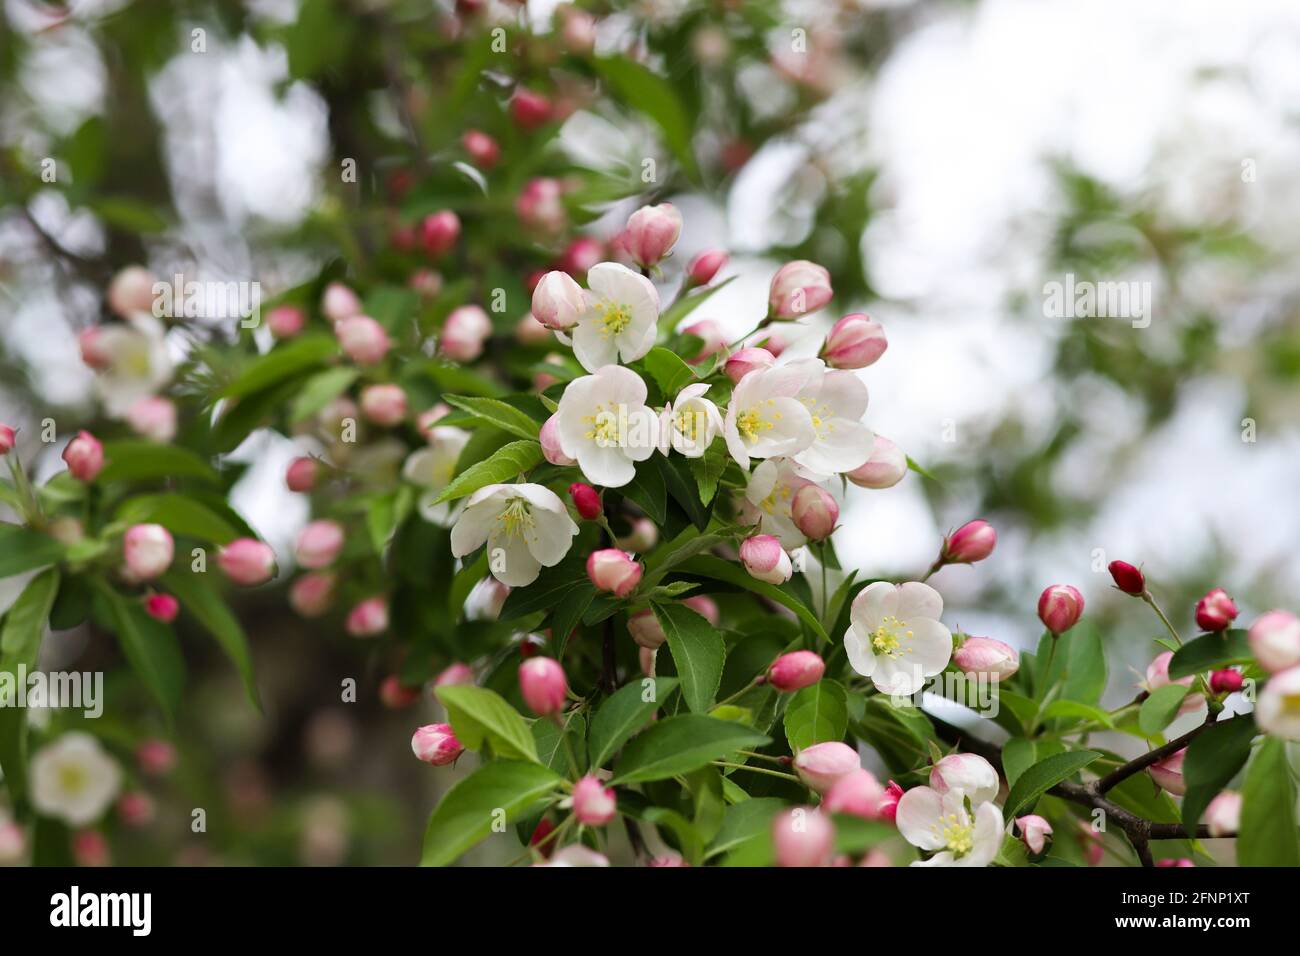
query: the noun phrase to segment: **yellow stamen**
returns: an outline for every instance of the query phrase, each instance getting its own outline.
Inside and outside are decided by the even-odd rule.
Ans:
[[[872,644],[876,653],[896,659],[906,652],[906,648],[902,647],[904,641],[909,641],[913,639],[913,631],[907,628],[906,624],[893,615],[884,618],[878,628],[872,634]]]

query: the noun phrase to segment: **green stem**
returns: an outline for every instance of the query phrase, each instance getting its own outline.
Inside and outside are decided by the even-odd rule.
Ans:
[[[752,772],[771,776],[789,780],[799,783],[801,782],[798,777],[792,774],[771,770],[765,768],[755,767],[745,764],[740,764],[723,761],[712,761],[713,765],[722,767],[745,770]]]
[[[1153,610],[1159,618],[1174,640],[1177,645],[1181,647],[1183,643],[1178,633],[1162,610],[1149,592],[1144,592],[1143,599]]]
[[[742,696],[758,684],[758,679],[756,678],[731,695],[715,704],[715,708],[728,704]]]

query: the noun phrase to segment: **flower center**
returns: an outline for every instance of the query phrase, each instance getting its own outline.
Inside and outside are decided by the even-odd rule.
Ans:
[[[498,521],[501,527],[501,533],[508,538],[512,538],[516,536],[523,537],[528,530],[532,529],[534,522],[531,512],[531,508],[527,500],[517,497],[509,499],[505,507],[498,516]]]
[[[830,405],[825,403],[819,404],[813,398],[803,398],[803,403],[808,407],[812,424],[816,433],[820,439],[834,430],[833,418],[834,412]]]
[[[892,615],[884,618],[872,636],[872,644],[876,652],[895,659],[906,651],[902,646],[903,641],[910,641],[913,637],[913,630],[907,629],[907,625],[896,617]]]
[[[941,818],[934,828],[948,849],[957,857],[963,856],[973,848],[974,825],[959,814],[953,813]]]
[[[1289,716],[1296,717],[1300,717],[1300,693],[1289,694],[1283,695],[1281,700],[1283,712]]]
[[[74,765],[65,765],[59,768],[58,776],[60,787],[67,794],[77,794],[84,790],[87,783],[87,775],[82,767]]]
[[[603,303],[596,308],[600,311],[605,335],[617,335],[626,329],[632,320],[631,312],[628,306],[617,303]]]
[[[759,406],[753,406],[738,414],[736,420],[736,426],[739,433],[745,440],[752,442],[763,432],[770,430],[775,427],[775,422],[780,420],[781,412],[772,413],[771,420],[765,419]],[[764,403],[769,406],[775,404],[771,398]]]
[[[599,447],[610,447],[619,446],[621,439],[619,416],[615,411],[606,409],[602,402],[596,406],[594,414],[582,417],[583,422],[591,426],[584,434],[585,439],[593,440]]]

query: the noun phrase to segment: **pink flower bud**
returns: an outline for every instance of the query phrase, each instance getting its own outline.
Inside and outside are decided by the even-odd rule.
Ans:
[[[1223,837],[1234,836],[1239,831],[1242,797],[1239,792],[1224,790],[1211,800],[1205,811],[1204,818],[1211,837]]]
[[[107,293],[107,299],[110,309],[120,317],[129,319],[134,313],[153,313],[155,276],[147,269],[137,264],[123,268],[114,275]]]
[[[551,342],[553,338],[552,331],[538,321],[532,314],[528,313],[519,319],[515,326],[515,337],[519,344],[529,347],[545,345]],[[547,384],[553,384],[553,381]]]
[[[885,792],[875,777],[867,769],[858,769],[847,774],[835,782],[827,793],[821,806],[828,813],[842,813],[870,820],[879,819],[881,804],[885,797]]]
[[[155,805],[153,799],[146,793],[142,791],[128,791],[120,796],[116,804],[117,815],[124,825],[135,828],[146,826],[152,822],[155,816]]]
[[[792,567],[789,557],[781,546],[778,539],[770,535],[755,535],[745,540],[741,545],[739,554],[742,563],[749,574],[758,580],[771,584],[778,585],[790,579],[792,572]]]
[[[706,595],[696,595],[682,599],[682,604],[701,614],[714,627],[718,626],[720,619],[720,613],[717,603],[711,598]]]
[[[856,751],[845,743],[832,741],[813,745],[801,751],[793,760],[793,766],[801,781],[809,788],[820,794],[826,794],[839,779],[862,768]]]
[[[775,359],[771,352],[763,348],[752,347],[742,349],[731,355],[726,361],[724,368],[726,374],[732,382],[738,384],[743,377],[751,372],[764,370],[773,366]]]
[[[71,850],[73,859],[76,865],[82,867],[108,867],[111,861],[110,848],[106,838],[100,831],[87,829],[75,832],[71,839]]]
[[[655,669],[655,662],[657,651],[647,648],[639,648],[638,655],[638,661],[643,674],[646,676],[653,676]]]
[[[1240,671],[1229,668],[1211,672],[1209,683],[1211,691],[1217,694],[1224,694],[1236,692],[1243,686],[1244,680]]]
[[[511,99],[509,106],[511,117],[518,126],[526,130],[533,130],[545,124],[551,119],[552,105],[549,99],[543,95],[522,87],[520,87]]]
[[[576,464],[575,460],[565,455],[560,444],[557,415],[552,415],[540,428],[539,439],[545,459],[551,464],[559,466],[570,466]]]
[[[638,584],[642,575],[642,566],[625,552],[613,547],[592,552],[587,561],[587,569],[588,577],[597,589],[612,593],[621,598],[627,596]]]
[[[996,544],[996,531],[987,521],[977,519],[963,525],[945,539],[941,554],[945,563],[974,563],[987,558],[992,552]]]
[[[306,317],[302,309],[291,305],[282,305],[274,308],[269,311],[266,318],[267,325],[273,336],[279,339],[286,339],[291,338],[299,334],[305,326]]]
[[[931,770],[929,778],[930,787],[941,794],[953,790],[960,790],[975,804],[990,801],[996,798],[1000,786],[998,773],[987,760],[975,754],[965,753],[954,753],[943,757],[935,763]]]
[[[472,685],[475,681],[474,670],[468,665],[461,662],[454,662],[439,673],[434,682],[434,687],[449,686]]]
[[[879,807],[879,814],[881,819],[891,823],[895,822],[898,802],[905,792],[902,787],[890,779],[886,788]]]
[[[687,267],[686,273],[690,284],[698,286],[707,285],[729,261],[729,255],[725,250],[715,249],[709,249],[699,253],[692,258]]]
[[[889,439],[875,435],[871,456],[866,463],[847,473],[846,477],[857,486],[874,489],[884,489],[896,484],[907,474],[908,466],[905,453]]]
[[[575,279],[585,278],[590,269],[605,258],[603,244],[592,236],[580,236],[572,241],[562,253],[558,263],[560,269]]]
[[[528,659],[520,665],[518,677],[522,695],[529,708],[542,717],[558,713],[565,707],[568,688],[567,681],[561,665],[552,658],[539,656]]]
[[[466,305],[453,310],[447,317],[438,340],[439,349],[446,356],[456,361],[464,363],[472,362],[482,354],[485,343],[492,333],[492,324],[486,312],[477,305]]]
[[[605,787],[596,776],[587,775],[578,780],[574,786],[572,796],[574,814],[579,823],[590,826],[603,826],[616,816],[616,798],[613,789]]]
[[[130,581],[137,582],[151,580],[163,574],[171,564],[174,556],[174,544],[172,536],[163,526],[156,524],[137,524],[128,529],[123,538],[123,549],[125,565],[124,574]]]
[[[869,366],[878,360],[887,348],[887,340],[883,329],[879,323],[862,313],[845,315],[833,327],[827,337],[821,352],[822,357],[829,367],[841,369],[860,369]]]
[[[102,444],[90,433],[83,429],[64,449],[62,456],[72,476],[81,481],[90,482],[96,478],[105,464]]]
[[[516,199],[515,210],[521,222],[527,227],[545,232],[556,232],[564,226],[567,220],[567,214],[562,199],[562,186],[558,180],[547,177],[539,177],[529,181]]]
[[[795,494],[792,505],[792,516],[796,526],[810,541],[820,541],[829,537],[837,524],[839,516],[839,508],[834,498],[829,491],[815,484],[805,484]]]
[[[653,650],[658,648],[666,641],[666,636],[653,610],[647,609],[636,612],[629,617],[628,624],[628,629],[634,641],[639,647]]]
[[[644,517],[632,519],[630,533],[615,539],[616,546],[626,551],[634,553],[645,553],[654,547],[658,540],[658,530],[653,521]]]
[[[1038,616],[1048,630],[1054,634],[1064,633],[1076,624],[1084,610],[1084,598],[1075,587],[1067,585],[1051,585],[1043,591],[1038,602]]]
[[[500,156],[500,147],[496,140],[486,133],[476,129],[471,129],[466,131],[462,137],[462,145],[475,165],[481,169],[489,169],[496,165]]]
[[[724,350],[727,345],[727,337],[719,324],[712,320],[706,319],[691,324],[680,330],[684,334],[691,335],[701,340],[700,350],[693,355],[686,357],[689,364],[696,364]]]
[[[173,770],[177,761],[176,751],[172,744],[160,739],[152,738],[141,742],[136,748],[135,755],[137,764],[143,774],[156,778],[165,776]]]
[[[339,282],[330,282],[322,294],[321,311],[331,323],[336,325],[344,320],[361,314],[362,306],[360,300],[351,288]]]
[[[573,6],[566,5],[562,8],[562,22],[561,34],[565,49],[574,55],[583,55],[591,52],[594,47],[596,39],[596,20],[590,13]]]
[[[333,603],[336,580],[334,575],[326,573],[310,573],[297,578],[290,587],[289,596],[290,605],[296,613],[305,618],[315,618],[323,615],[330,609]]]
[[[833,294],[829,272],[823,267],[806,260],[795,260],[782,266],[773,277],[769,293],[769,312],[775,318],[784,320],[795,319],[819,309],[829,302]]]
[[[292,461],[286,471],[286,486],[293,492],[310,492],[314,487],[318,478],[319,466],[316,460],[310,457],[299,457]]]
[[[408,287],[419,294],[422,298],[432,299],[440,295],[443,288],[443,278],[440,272],[426,268],[421,268],[412,273],[408,281]]]
[[[545,273],[533,292],[531,311],[538,322],[550,329],[565,330],[574,326],[586,311],[586,305],[583,290],[568,273],[556,270]]]
[[[330,520],[316,520],[305,526],[296,538],[295,555],[298,565],[307,569],[322,569],[332,564],[342,550],[345,539],[344,530],[337,522]]]
[[[799,807],[777,813],[772,826],[772,842],[777,865],[784,867],[820,867],[829,864],[834,846],[834,825],[825,815],[811,808]]]
[[[953,658],[957,666],[965,673],[972,676],[982,676],[993,682],[998,682],[1015,674],[1019,667],[1018,653],[1012,647],[1000,641],[985,637],[968,637],[954,653]]]
[[[653,267],[669,253],[678,240],[682,226],[682,217],[672,204],[665,203],[657,205],[641,207],[629,217],[624,235],[624,242],[635,263],[645,268]]]
[[[1222,588],[1215,588],[1202,597],[1196,605],[1195,616],[1198,626],[1208,632],[1224,630],[1232,624],[1238,614],[1238,610],[1234,602]]]
[[[1133,596],[1140,596],[1145,593],[1145,578],[1140,569],[1126,562],[1116,560],[1109,563],[1108,568],[1117,588],[1123,592]]]
[[[1031,814],[1016,818],[1015,822],[1021,838],[1032,860],[1042,858],[1050,848],[1053,829],[1046,819],[1038,815]]]
[[[421,224],[420,233],[421,244],[428,255],[435,257],[443,255],[454,247],[459,238],[461,230],[461,224],[457,214],[449,210],[442,210],[425,217]]]
[[[1155,866],[1161,868],[1180,868],[1195,867],[1195,863],[1189,858],[1168,858],[1156,861]]]
[[[112,361],[112,355],[106,345],[101,326],[91,326],[78,334],[78,343],[81,359],[86,366],[95,370],[102,370],[108,367]]]
[[[1182,770],[1186,747],[1151,765],[1148,769],[1152,778],[1158,786],[1174,795],[1184,795],[1186,788]]]
[[[600,494],[590,485],[580,482],[574,482],[569,487],[569,493],[579,514],[584,520],[593,521],[600,517],[603,513],[603,509]]]
[[[382,596],[375,596],[362,601],[351,610],[345,622],[345,631],[355,637],[369,637],[377,635],[387,630],[389,622],[387,599]]]
[[[144,603],[145,611],[150,617],[163,623],[170,623],[174,621],[179,611],[179,603],[175,597],[169,594],[155,593],[146,597]]]
[[[275,556],[273,550],[263,542],[248,538],[234,540],[219,551],[218,564],[225,575],[235,584],[246,586],[260,585],[270,579],[275,572]]]
[[[0,820],[0,866],[19,862],[26,853],[27,842],[25,832],[21,826],[13,822]]]
[[[0,424],[0,456],[6,455],[14,447],[16,438],[14,429],[10,426],[6,424]]]
[[[374,365],[383,360],[391,345],[390,339],[382,325],[372,318],[362,315],[353,315],[338,322],[335,327],[336,336],[345,354],[353,361],[361,365]]]
[[[450,724],[440,723],[420,726],[414,733],[411,740],[412,751],[418,759],[433,766],[442,766],[453,763],[463,752],[464,748],[457,738]]]
[[[1300,664],[1300,619],[1289,612],[1281,610],[1271,610],[1257,619],[1248,631],[1248,641],[1252,652],[1261,667],[1270,673],[1276,673]]]
[[[401,386],[394,384],[380,384],[368,386],[361,391],[360,404],[362,413],[369,422],[382,427],[394,427],[404,420],[407,410],[407,401],[405,393]]]
[[[780,693],[790,693],[815,684],[821,680],[825,671],[825,664],[821,657],[811,651],[797,651],[780,655],[770,666],[767,673],[768,683]]]
[[[133,431],[142,436],[157,442],[170,442],[175,436],[177,429],[177,411],[174,403],[165,398],[153,396],[141,399],[130,406],[126,413],[126,421]]]

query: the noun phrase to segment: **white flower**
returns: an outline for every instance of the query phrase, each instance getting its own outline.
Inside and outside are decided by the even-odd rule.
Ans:
[[[43,815],[57,818],[73,826],[84,826],[96,820],[109,808],[117,794],[121,781],[121,772],[118,766],[104,751],[95,737],[82,732],[69,732],[40,750],[31,762],[31,797],[33,805]]]
[[[932,767],[930,775],[930,786],[939,793],[945,793],[951,790],[959,790],[966,794],[974,806],[994,800],[999,792],[1000,782],[998,773],[987,760],[975,754],[967,753],[953,753],[942,758]]]
[[[1300,741],[1300,665],[1272,675],[1260,693],[1254,710],[1256,723],[1266,733],[1291,741]]]
[[[871,679],[880,692],[892,695],[909,696],[921,688],[926,678],[942,671],[953,653],[951,633],[939,620],[943,607],[942,597],[932,588],[918,581],[895,585],[885,582],[875,582],[862,589],[851,605],[851,624],[844,639],[849,662],[856,672]]]
[[[553,492],[541,485],[524,483],[489,485],[472,494],[451,532],[451,548],[454,556],[462,558],[487,542],[489,570],[499,581],[512,587],[529,585],[538,577],[541,567],[557,565],[569,550],[579,527],[571,520],[564,504]]]
[[[106,412],[110,417],[123,418],[136,403],[153,395],[172,378],[173,368],[165,340],[165,325],[149,313],[134,313],[127,322],[106,325],[97,330],[97,347],[104,363],[96,380],[96,387]]]
[[[674,402],[668,404],[661,413],[659,438],[660,450],[667,454],[670,447],[685,457],[692,458],[702,457],[717,436],[722,432],[723,424],[721,413],[712,401],[703,397],[711,386],[704,383],[695,383],[682,388]]]
[[[853,371],[827,370],[820,359],[804,359],[790,364],[811,366],[806,384],[797,397],[807,407],[816,437],[810,445],[793,456],[807,477],[822,478],[856,469],[870,459],[874,446],[874,433],[860,421],[868,405],[868,389]]]
[[[959,790],[950,790],[942,794],[925,785],[905,792],[897,804],[896,823],[899,831],[909,843],[923,850],[936,852],[929,860],[913,862],[912,866],[947,866],[980,867],[987,866],[996,858],[1002,842],[1004,825],[1001,810],[991,802],[984,802],[975,807],[973,816],[968,809],[965,794]]]
[[[403,479],[424,489],[418,503],[420,514],[425,520],[441,527],[447,527],[453,522],[463,502],[445,502],[434,504],[434,500],[451,482],[458,459],[469,438],[469,433],[461,429],[449,426],[431,428],[428,447],[419,449],[407,457],[402,469]]]
[[[756,524],[761,532],[775,536],[787,550],[797,548],[806,543],[806,538],[796,525],[792,516],[792,506],[795,495],[800,488],[813,482],[799,475],[791,458],[769,458],[758,465],[750,475],[740,507],[741,519],[748,523]]]
[[[817,436],[808,407],[796,397],[810,386],[809,379],[821,372],[821,363],[813,359],[753,372],[743,377],[732,393],[724,422],[724,436],[732,456],[743,469],[748,469],[751,458],[769,458],[779,456],[793,456],[809,447]]]
[[[648,279],[619,263],[603,262],[592,266],[587,276],[586,310],[571,333],[574,352],[580,363],[589,371],[594,372],[606,365],[635,361],[645,355],[655,343],[659,314],[659,297],[654,285]]]
[[[576,461],[589,482],[607,487],[621,487],[635,476],[635,463],[647,459],[658,446],[658,417],[645,405],[647,386],[636,373],[622,366],[606,365],[594,374],[577,378],[566,387],[556,413],[560,445],[564,455]]]

